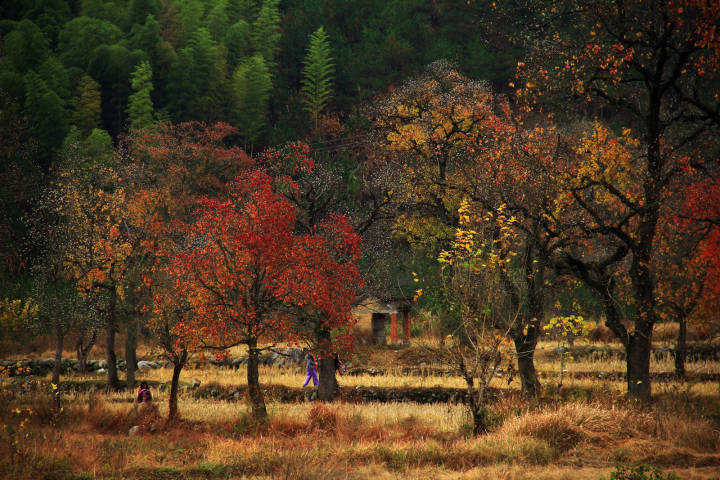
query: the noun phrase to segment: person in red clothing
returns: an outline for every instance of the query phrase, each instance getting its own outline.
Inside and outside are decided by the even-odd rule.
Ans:
[[[147,382],[141,382],[138,392],[137,399],[137,403],[150,403],[152,400],[152,395],[149,388]]]

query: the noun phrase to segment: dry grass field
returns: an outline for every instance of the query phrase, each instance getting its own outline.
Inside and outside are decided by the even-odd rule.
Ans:
[[[341,479],[389,478],[434,479],[607,479],[618,462],[643,462],[684,479],[720,479],[720,392],[718,382],[657,382],[653,385],[654,401],[649,405],[638,405],[624,396],[625,382],[604,380],[588,374],[574,379],[574,372],[623,372],[624,362],[616,358],[578,359],[567,363],[561,394],[555,389],[559,362],[553,353],[554,343],[542,343],[538,349],[537,362],[545,392],[540,399],[526,400],[519,395],[519,383],[498,378],[493,386],[500,392],[491,405],[492,433],[473,438],[465,406],[456,403],[366,402],[281,402],[268,397],[269,420],[259,423],[252,420],[244,402],[195,397],[189,388],[180,394],[179,409],[183,420],[167,425],[167,391],[155,388],[153,406],[143,409],[132,403],[132,393],[82,389],[61,393],[59,411],[46,378],[22,383],[6,378],[0,400],[0,479],[228,479],[232,478]],[[376,375],[347,375],[339,378],[342,388],[464,388],[460,377],[427,375],[433,366],[420,361],[422,346],[407,347],[362,347],[350,361],[383,372]],[[181,381],[200,380],[202,385],[239,386],[245,384],[245,371],[208,365],[183,371]],[[305,374],[292,368],[261,367],[260,377],[263,384],[299,388]],[[156,385],[170,381],[171,369],[140,371],[137,378]],[[688,363],[689,375],[720,372],[718,361]],[[653,360],[652,372],[672,372],[671,357]],[[103,376],[77,374],[64,377],[78,386]],[[128,435],[132,426],[139,426],[137,435]],[[418,367],[415,373],[407,374],[407,367]]]

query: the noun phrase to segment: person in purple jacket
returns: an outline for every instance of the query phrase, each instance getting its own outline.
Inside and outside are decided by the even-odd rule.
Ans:
[[[307,354],[306,359],[306,365],[307,375],[302,387],[307,386],[311,378],[313,380],[313,384],[317,387],[318,383],[317,367],[317,363],[315,357],[309,351],[305,350]]]

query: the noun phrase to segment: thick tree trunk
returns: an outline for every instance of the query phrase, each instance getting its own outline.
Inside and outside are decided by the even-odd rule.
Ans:
[[[679,328],[675,353],[675,374],[680,379],[685,380],[686,374],[685,364],[687,353],[687,324],[686,319],[683,317],[678,319]]]
[[[127,329],[127,334],[125,346],[126,372],[126,378],[127,388],[131,390],[135,387],[135,375],[137,367],[136,348],[137,350],[137,319],[132,317],[128,320]]]
[[[627,375],[628,393],[633,396],[643,401],[649,401],[651,394],[650,375],[649,375],[651,344],[650,336],[635,332],[631,337],[626,350]]]
[[[62,366],[62,357],[64,338],[64,332],[59,318],[55,318],[55,332],[56,340],[55,361],[52,376],[52,383],[59,386],[59,383]]]
[[[321,328],[318,334],[318,344],[320,352],[320,356],[318,360],[318,372],[319,376],[318,393],[318,400],[323,401],[331,401],[334,397],[338,387],[335,371],[335,362],[330,350],[331,344],[330,332],[327,329]]]
[[[527,301],[528,309],[527,316],[524,322],[514,329],[513,336],[517,356],[518,370],[521,381],[521,389],[523,394],[530,397],[536,397],[540,391],[540,385],[534,363],[534,354],[540,332],[540,322],[544,314],[543,290],[544,284],[545,262],[541,259],[537,259],[531,244],[528,244],[524,269],[527,280]],[[518,295],[513,295],[514,308],[519,308],[519,299]],[[507,279],[505,283],[509,286],[513,284]]]
[[[110,302],[106,338],[107,360],[108,387],[115,390],[119,389],[119,383],[117,369],[117,359],[115,351],[116,310],[117,294],[113,288],[110,293]]]
[[[256,340],[251,340],[248,344],[247,380],[248,384],[248,395],[252,410],[253,416],[257,419],[264,420],[267,416],[266,406],[264,400],[264,396],[259,384],[259,353]]]
[[[173,368],[173,372],[171,382],[171,386],[169,398],[169,413],[168,418],[170,422],[178,417],[178,394],[179,380],[181,372],[184,366],[184,362],[179,362],[174,364]]]
[[[332,401],[335,396],[338,386],[335,374],[335,364],[334,360],[331,356],[323,355],[323,357],[319,358],[319,371],[318,400],[323,401]]]
[[[518,367],[518,371],[521,381],[521,385],[522,393],[527,396],[534,397],[540,393],[540,384],[534,364],[534,354],[538,339],[538,328],[534,325],[530,325],[527,330],[527,334],[523,334],[523,332],[519,332],[515,335],[514,340],[517,357]]]

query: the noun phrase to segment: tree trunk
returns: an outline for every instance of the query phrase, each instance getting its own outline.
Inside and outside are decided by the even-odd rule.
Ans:
[[[78,373],[88,373],[87,364],[87,357],[84,352],[81,338],[76,342],[76,352],[78,364]]]
[[[91,337],[87,345],[84,345],[83,340],[83,336],[79,337],[76,343],[76,348],[78,363],[78,371],[81,373],[88,373],[87,364],[87,360],[90,352],[96,341],[97,337],[97,332],[94,328],[91,333]]]
[[[115,390],[119,389],[119,383],[117,369],[117,359],[115,351],[116,308],[117,296],[115,289],[112,289],[110,293],[110,301],[106,339],[107,359],[108,387]]]
[[[646,402],[650,400],[651,392],[650,377],[649,373],[651,344],[650,336],[636,331],[630,338],[626,351],[628,393],[632,396]]]
[[[513,337],[517,357],[518,371],[521,381],[521,392],[528,397],[534,397],[538,395],[540,390],[540,385],[534,363],[534,354],[540,332],[540,322],[544,314],[543,292],[545,279],[545,264],[544,260],[533,255],[532,244],[528,244],[524,269],[527,280],[527,298],[528,310],[526,320],[515,329]],[[514,308],[519,308],[519,298],[514,295]],[[506,282],[509,288],[512,284],[507,278]]]
[[[248,381],[248,395],[252,410],[252,414],[256,419],[263,420],[267,417],[267,413],[263,393],[259,384],[259,351],[257,348],[257,340],[253,339],[248,344],[247,383]]]
[[[126,378],[127,388],[131,390],[135,387],[135,375],[137,367],[136,349],[137,347],[137,319],[131,316],[127,325],[127,334],[125,346],[126,372]]]
[[[62,357],[64,338],[64,334],[62,326],[59,318],[55,318],[55,332],[56,340],[55,361],[52,376],[52,383],[59,387],[59,383],[62,366]]]
[[[468,376],[466,371],[463,371],[464,376],[467,386],[467,390],[468,406],[471,412],[473,419],[473,434],[476,436],[487,433],[488,429],[487,420],[487,409],[485,406],[483,390],[477,392],[474,387],[474,379],[470,376]]]
[[[323,401],[332,401],[335,395],[338,386],[335,371],[335,362],[330,350],[331,344],[330,332],[326,328],[321,328],[318,334],[318,342],[320,354],[318,361],[318,372],[319,376],[318,393],[318,400]]]
[[[488,429],[487,420],[487,409],[481,403],[476,400],[471,400],[470,405],[471,410],[473,418],[473,434],[476,436],[481,435],[487,433]],[[471,398],[475,398],[472,395]]]
[[[675,353],[675,373],[678,378],[684,381],[686,377],[685,363],[687,354],[687,323],[685,317],[683,316],[678,319],[679,328]]]
[[[521,388],[523,394],[530,397],[534,397],[538,395],[540,391],[540,384],[534,364],[534,355],[535,349],[538,339],[538,330],[536,325],[530,325],[527,330],[527,334],[523,334],[523,332],[519,332],[514,336],[514,340],[517,357],[518,367],[518,371],[521,381]]]
[[[180,361],[182,362],[175,363],[173,367],[173,371],[171,383],[171,388],[169,398],[169,414],[168,418],[170,422],[178,417],[178,390],[180,374],[184,366],[184,362]]]
[[[474,386],[475,381],[474,376],[470,373],[466,367],[464,359],[460,356],[457,364],[460,372],[466,383],[467,389],[467,404],[473,418],[473,434],[476,436],[486,433],[488,429],[487,420],[487,410],[484,404],[484,388],[478,391]]]

